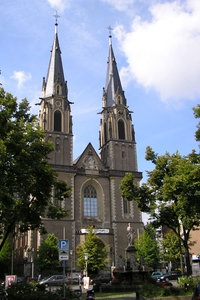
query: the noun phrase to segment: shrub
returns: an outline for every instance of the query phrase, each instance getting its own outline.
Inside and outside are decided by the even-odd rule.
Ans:
[[[163,297],[172,296],[187,295],[189,291],[190,295],[191,293],[192,292],[187,290],[183,287],[176,287],[172,286],[162,287],[154,283],[152,283],[148,282],[144,284],[143,289],[143,296],[147,298]]]
[[[157,297],[163,296],[163,288],[160,288],[162,287],[156,285],[153,283],[145,283],[143,287],[143,296],[148,298]]]
[[[198,282],[200,282],[200,278],[194,278],[191,276],[183,276],[178,278],[178,282],[180,286],[181,287],[186,290],[193,291]]]
[[[62,299],[63,294],[63,290],[62,289],[58,290],[55,292],[47,291],[40,286],[40,285],[32,283],[24,283],[22,284],[14,284],[10,285],[7,289],[7,299],[10,300],[58,300]],[[75,295],[73,293],[69,288],[66,288],[66,299],[75,299]]]

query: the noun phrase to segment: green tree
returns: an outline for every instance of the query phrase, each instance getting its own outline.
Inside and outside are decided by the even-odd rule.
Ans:
[[[93,227],[88,227],[88,232],[85,237],[85,241],[83,243],[79,244],[76,250],[78,256],[77,263],[81,270],[85,270],[86,266],[85,253],[89,254],[88,255],[87,264],[88,275],[96,274],[101,270],[105,268],[108,261],[108,254],[107,252],[108,246],[104,246],[104,245],[101,240],[97,237],[95,231],[94,233]]]
[[[153,151],[151,147],[147,147],[146,154],[146,159],[151,161],[155,166],[154,170],[148,172],[148,181],[140,187],[134,185],[132,198],[137,201],[138,205],[142,211],[150,213],[154,226],[157,227],[164,225],[171,229],[178,237],[181,245],[183,246],[188,276],[192,273],[190,261],[189,244],[191,230],[196,229],[200,224],[200,207],[199,203],[200,195],[200,156],[194,151],[187,156],[181,156],[178,152],[172,155],[168,153],[164,155],[160,156]]]
[[[48,163],[48,156],[53,149],[53,145],[45,140],[45,135],[41,128],[39,127],[37,117],[30,114],[30,109],[28,101],[24,98],[19,104],[14,96],[8,93],[0,86],[0,187],[0,237],[1,241],[0,246],[1,250],[9,234],[13,233],[16,224],[20,226],[21,231],[38,228],[42,229],[42,217],[47,216],[54,218],[60,218],[66,216],[67,212],[63,210],[58,206],[52,205],[52,190],[54,186],[56,191],[55,197],[61,200],[68,195],[70,191],[65,182],[60,182],[57,178],[57,176]]]
[[[198,105],[194,108],[193,109],[195,118],[200,118],[200,105]],[[200,141],[200,121],[197,126],[197,131],[196,129],[195,136],[197,141]]]
[[[150,206],[152,210],[152,206],[154,202],[154,197],[150,194],[148,185],[146,184],[142,184],[139,188],[139,186],[135,181],[134,177],[132,173],[126,173],[123,179],[121,180],[120,189],[121,194],[124,200],[131,201],[135,200],[138,204],[141,211],[148,212],[146,213],[150,212]],[[140,198],[145,199],[147,199],[147,201],[139,201]],[[151,207],[150,205],[151,203]]]
[[[128,201],[132,201],[134,198],[134,189],[135,191],[134,177],[132,173],[126,173],[124,177],[121,181],[120,188],[121,193],[124,199]]]
[[[9,273],[11,268],[11,263],[12,249],[11,244],[9,240],[10,239],[7,239],[3,247],[0,252],[0,278],[4,278],[5,273]]]
[[[180,257],[181,253],[180,249],[180,245],[178,237],[171,229],[170,231],[165,234],[161,242],[162,246],[162,257],[163,261],[164,261],[171,264],[172,268],[176,268],[179,264],[180,266]]]
[[[49,233],[46,238],[47,239],[43,240],[38,250],[38,252],[36,262],[38,268],[41,273],[50,272],[50,273],[55,272],[55,271],[60,265],[59,261],[58,246],[58,239],[54,234],[50,233]]]
[[[136,256],[139,263],[141,267],[145,266],[149,268],[155,269],[158,267],[160,256],[159,257],[160,251],[159,246],[157,241],[156,238],[156,233],[155,228],[153,228],[151,224],[149,224],[145,226],[144,231],[139,237],[139,238],[134,240],[134,245],[137,251],[136,252]]]

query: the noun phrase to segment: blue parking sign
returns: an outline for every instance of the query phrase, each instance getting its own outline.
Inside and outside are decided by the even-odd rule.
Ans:
[[[59,246],[58,244],[59,250],[69,250],[69,240],[59,240]]]

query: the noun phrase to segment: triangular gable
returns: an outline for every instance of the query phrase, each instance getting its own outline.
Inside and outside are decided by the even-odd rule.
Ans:
[[[74,163],[74,164],[77,168],[81,168],[90,170],[94,170],[105,169],[105,168],[102,163],[97,153],[91,143],[90,142],[82,153],[77,159]]]

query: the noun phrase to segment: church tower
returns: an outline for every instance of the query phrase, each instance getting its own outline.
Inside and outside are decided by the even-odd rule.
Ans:
[[[105,88],[103,90],[103,94],[102,105],[103,109],[101,113],[100,134],[100,155],[103,162],[109,169],[116,170],[127,171],[125,172],[137,171],[137,167],[136,146],[134,130],[132,122],[131,111],[129,111],[124,93],[122,87],[114,54],[112,44],[112,38],[110,34],[109,39],[109,53],[107,65],[107,72]]]
[[[79,244],[84,241],[89,227],[92,226],[95,233],[103,245],[108,245],[109,264],[106,268],[110,269],[111,265],[121,268],[124,263],[125,250],[128,244],[127,233],[127,224],[137,234],[143,231],[143,226],[141,213],[135,201],[129,202],[122,198],[120,191],[120,183],[126,172],[132,172],[135,182],[139,184],[143,174],[137,171],[136,145],[131,113],[128,108],[122,87],[113,50],[111,36],[109,36],[109,53],[107,69],[106,84],[104,88],[100,126],[100,157],[90,142],[80,155],[73,162],[73,137],[72,128],[71,103],[68,98],[68,91],[63,70],[56,21],[55,32],[47,76],[43,81],[41,102],[40,123],[46,134],[47,139],[53,142],[54,148],[49,158],[49,162],[58,175],[59,179],[66,181],[71,190],[70,196],[62,201],[62,207],[68,211],[68,216],[57,221],[46,217],[43,221],[47,232],[53,233],[60,239],[65,238],[69,240],[69,248],[73,253],[68,263],[76,268],[76,249]],[[61,205],[55,201],[54,205]]]
[[[48,71],[46,79],[44,77],[43,80],[41,102],[40,121],[40,125],[44,130],[46,134],[48,140],[52,142],[54,146],[54,151],[50,154],[49,161],[51,165],[56,166],[71,166],[73,159],[73,144],[72,123],[72,119],[70,105],[71,104],[68,98],[68,92],[67,83],[65,80],[61,56],[61,52],[59,44],[57,27],[59,27],[56,20],[55,29],[55,34],[51,54]]]
[[[60,203],[53,196],[51,200],[54,205],[60,206],[68,212],[67,216],[59,220],[53,219],[47,217],[42,220],[47,233],[54,233],[58,239],[68,239],[70,254],[67,268],[72,265],[74,270],[78,270],[76,247],[85,240],[89,228],[91,225],[100,242],[108,247],[109,262],[106,269],[110,270],[111,266],[122,269],[127,258],[125,254],[133,239],[138,237],[144,228],[141,212],[134,200],[130,202],[122,198],[120,191],[121,181],[127,172],[132,172],[136,185],[142,178],[142,173],[137,170],[136,144],[131,112],[128,107],[122,86],[113,50],[111,35],[109,37],[109,52],[107,68],[106,83],[103,92],[99,139],[100,145],[100,157],[90,142],[74,161],[73,159],[73,135],[72,126],[71,103],[68,98],[68,89],[64,74],[58,35],[57,15],[56,17],[55,32],[48,70],[46,78],[43,78],[42,93],[40,104],[40,126],[44,130],[47,139],[53,143],[54,148],[49,157],[49,163],[56,172],[60,180],[64,180],[71,189],[71,194]],[[22,239],[26,242],[25,249],[38,249],[45,236],[37,232],[28,232],[26,241],[23,235]],[[130,267],[134,267],[134,261],[130,262]],[[22,245],[17,241],[15,245]],[[132,237],[130,242],[130,232]]]

